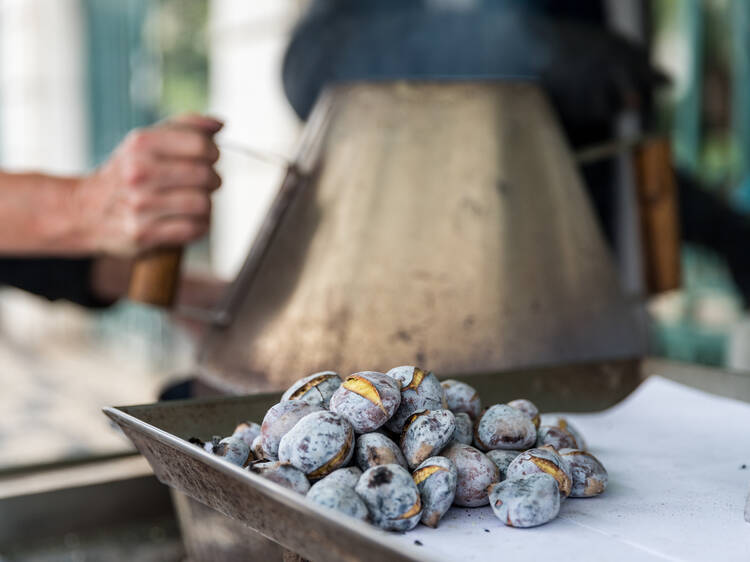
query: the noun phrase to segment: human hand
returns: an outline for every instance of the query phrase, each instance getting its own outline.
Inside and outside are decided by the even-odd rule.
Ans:
[[[210,194],[220,186],[221,180],[213,167],[220,154],[213,138],[223,125],[219,120],[197,115],[184,115],[152,127],[135,130],[129,134],[103,166],[77,183],[73,191],[73,208],[82,237],[91,251],[123,256],[128,256],[157,247],[181,246],[205,234],[209,225],[211,205]]]

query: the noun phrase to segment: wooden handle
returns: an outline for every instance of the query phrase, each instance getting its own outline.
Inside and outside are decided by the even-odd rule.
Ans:
[[[155,250],[143,255],[136,260],[132,270],[128,295],[131,300],[162,307],[171,307],[174,303],[177,292],[180,273],[180,268],[182,253],[182,249],[177,248]]]
[[[674,174],[669,140],[665,138],[646,141],[635,150],[633,159],[637,178],[638,197],[646,279],[649,294],[654,294],[678,288],[681,282],[680,241],[676,178]]]

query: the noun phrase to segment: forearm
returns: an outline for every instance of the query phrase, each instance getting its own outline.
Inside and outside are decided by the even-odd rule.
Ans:
[[[8,256],[14,255],[77,256],[91,254],[94,249],[81,223],[77,217],[75,193],[79,178],[64,178],[32,173],[26,174],[12,174],[0,172],[0,254]]]

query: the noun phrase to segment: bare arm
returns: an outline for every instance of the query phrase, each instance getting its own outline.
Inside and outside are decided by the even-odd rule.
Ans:
[[[81,180],[77,178],[65,178],[53,177],[40,174],[10,174],[0,172],[0,253],[7,255],[81,255],[93,252],[92,243],[88,235],[76,224],[73,200],[76,187]]]
[[[183,116],[167,123],[131,133],[114,152],[108,162],[88,176],[65,178],[33,173],[25,174],[0,173],[0,257],[97,257],[91,269],[90,290],[94,297],[107,303],[119,298],[127,288],[131,258],[142,251],[161,246],[182,245],[203,235],[208,227],[211,206],[210,195],[221,183],[213,167],[219,154],[212,137],[221,127],[220,121],[200,116]],[[27,262],[21,260],[21,277],[29,269]],[[22,288],[26,282],[17,275],[13,282]],[[55,263],[54,267],[66,267],[64,261]],[[187,297],[196,292],[188,289]]]
[[[127,257],[156,246],[181,245],[202,235],[207,230],[210,211],[210,193],[220,186],[220,179],[213,168],[219,153],[212,137],[222,126],[215,120],[198,116],[185,116],[165,125],[135,131],[129,135],[102,167],[87,177],[64,178],[38,174],[16,174],[0,173],[0,254],[9,255],[79,256],[105,254]]]

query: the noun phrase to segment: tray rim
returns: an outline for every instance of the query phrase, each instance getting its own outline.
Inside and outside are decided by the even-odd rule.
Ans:
[[[388,532],[380,530],[367,523],[361,522],[316,505],[301,495],[262,477],[231,464],[176,436],[153,425],[143,421],[121,409],[127,407],[115,407],[111,406],[101,409],[107,416],[120,426],[125,425],[134,430],[147,435],[166,445],[210,466],[227,476],[253,488],[271,501],[277,501],[286,508],[298,511],[303,515],[322,520],[333,526],[343,527],[347,532],[355,534],[359,540],[374,543],[380,548],[390,551],[391,561],[419,562],[426,560],[424,551],[419,550],[411,545],[392,544],[388,539]],[[249,524],[250,528],[282,546],[277,537],[269,536]],[[158,479],[165,485],[183,493],[187,492]],[[158,472],[153,466],[150,459],[146,458],[158,478]],[[201,499],[188,495],[197,501],[203,503]],[[207,398],[209,402],[216,398]],[[228,397],[236,399],[243,397]]]

